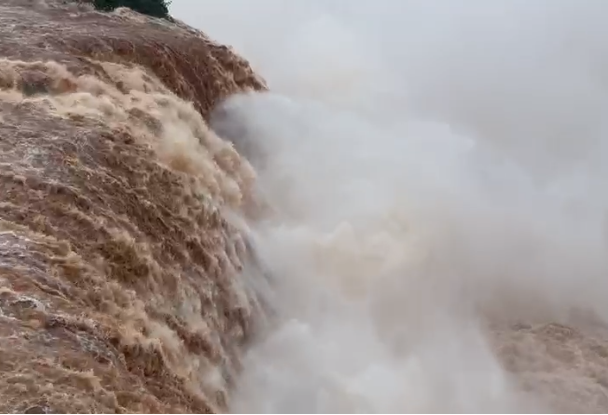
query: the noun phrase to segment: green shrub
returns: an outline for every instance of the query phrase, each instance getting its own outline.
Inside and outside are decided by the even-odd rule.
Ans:
[[[168,18],[168,7],[171,1],[163,0],[94,0],[93,3],[96,9],[106,11],[111,11],[119,7],[127,7],[140,13],[155,17],[164,18]]]

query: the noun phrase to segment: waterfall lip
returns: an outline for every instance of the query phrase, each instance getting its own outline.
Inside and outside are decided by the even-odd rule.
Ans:
[[[223,217],[219,207],[236,208],[244,204],[254,175],[251,166],[227,143],[210,130],[206,120],[216,103],[237,92],[266,89],[265,83],[241,56],[197,30],[177,21],[153,19],[125,9],[103,14],[79,0],[0,1],[0,253],[0,351],[8,365],[2,366],[0,412],[47,411],[55,413],[89,412],[203,413],[226,412],[233,382],[238,373],[243,344],[255,333],[260,304],[249,285],[264,282],[264,271],[250,281],[237,273],[246,260],[249,271],[261,266],[255,258],[243,257],[237,229]]]

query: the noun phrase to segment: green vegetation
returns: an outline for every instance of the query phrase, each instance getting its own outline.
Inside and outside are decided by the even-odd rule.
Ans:
[[[137,12],[155,17],[164,18],[168,18],[168,7],[171,1],[163,0],[94,0],[93,3],[96,9],[106,11],[111,11],[119,7],[127,7]]]

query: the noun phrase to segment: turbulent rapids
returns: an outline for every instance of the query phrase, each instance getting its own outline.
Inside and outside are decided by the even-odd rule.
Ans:
[[[209,130],[203,117],[215,103],[231,93],[264,88],[245,61],[187,26],[149,19],[124,9],[107,15],[92,11],[89,6],[3,0],[0,4],[0,397],[0,412],[32,410],[59,412],[205,412],[226,410],[226,394],[238,368],[237,350],[250,335],[256,299],[237,278],[248,256],[244,239],[222,216],[222,209],[241,210],[247,203],[248,191],[255,174],[230,145]]]
[[[294,1],[287,7],[279,0],[174,0],[171,13],[209,35],[179,21],[148,18],[126,9],[100,14],[85,2],[57,0],[0,0],[0,411],[37,413],[390,412],[608,412],[608,285],[605,109],[608,101],[604,72],[608,37],[603,34],[608,8],[594,1],[471,2],[437,8],[430,2]]]

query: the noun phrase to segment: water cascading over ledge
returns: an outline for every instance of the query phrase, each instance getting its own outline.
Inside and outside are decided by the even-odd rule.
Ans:
[[[244,60],[186,25],[148,18],[123,9],[102,14],[85,5],[65,5],[60,1],[0,1],[0,390],[1,412],[210,412],[227,410],[227,394],[239,365],[238,348],[248,338],[258,305],[238,273],[248,255],[245,238],[219,213],[222,207],[239,210],[247,205],[254,172],[230,145],[207,128],[205,118],[214,105],[232,93],[266,88]]]

